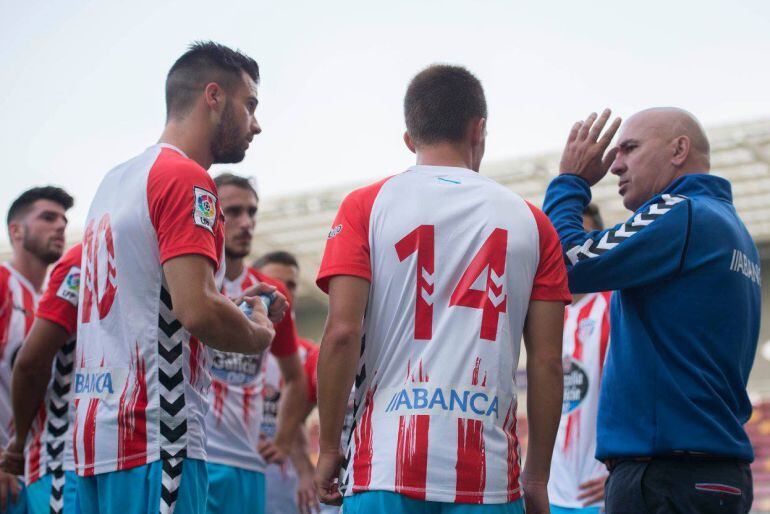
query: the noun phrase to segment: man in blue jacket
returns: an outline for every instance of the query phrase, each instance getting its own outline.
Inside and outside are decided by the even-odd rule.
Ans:
[[[710,174],[709,142],[699,122],[689,112],[673,108],[657,108],[639,112],[624,123],[616,146],[604,154],[620,125],[618,118],[601,134],[610,116],[609,109],[574,125],[561,159],[560,176],[551,181],[543,206],[558,231],[568,268],[572,293],[614,290],[611,309],[611,344],[602,383],[597,433],[597,458],[606,463],[611,472],[606,487],[607,513],[749,513],[753,492],[749,464],[753,459],[752,447],[743,426],[752,413],[746,387],[756,350],[760,319],[760,261],[756,247],[733,206],[730,182]],[[591,199],[591,188],[609,171],[619,177],[619,191],[625,207],[635,213],[627,222],[603,231],[584,232],[581,212]]]

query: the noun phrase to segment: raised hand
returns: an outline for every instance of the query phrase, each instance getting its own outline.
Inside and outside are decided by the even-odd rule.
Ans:
[[[571,130],[561,158],[560,169],[560,174],[573,174],[582,177],[592,186],[601,180],[606,174],[615,157],[617,149],[613,148],[607,151],[609,145],[621,124],[621,118],[615,118],[609,127],[601,134],[612,112],[606,108],[598,118],[596,113],[592,113],[583,121],[579,121],[574,124]]]

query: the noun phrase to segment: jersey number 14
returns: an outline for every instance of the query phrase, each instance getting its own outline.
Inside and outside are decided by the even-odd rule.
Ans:
[[[457,306],[482,310],[482,319],[480,331],[480,338],[491,341],[496,341],[499,315],[506,312],[506,296],[503,289],[507,246],[507,230],[496,227],[482,245],[469,264],[456,286],[450,298],[449,307]],[[436,285],[434,279],[435,251],[435,225],[420,225],[394,245],[400,261],[403,261],[412,254],[417,253],[416,280],[416,292],[414,337],[418,340],[428,340],[432,339],[433,321],[433,303],[432,296]],[[486,269],[485,290],[472,289],[473,284]]]

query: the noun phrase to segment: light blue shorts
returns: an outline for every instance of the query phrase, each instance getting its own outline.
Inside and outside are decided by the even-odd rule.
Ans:
[[[77,501],[81,514],[156,514],[169,511],[169,505],[175,505],[175,513],[194,514],[205,514],[208,483],[206,462],[193,459],[172,459],[156,461],[146,465],[124,470],[77,478]],[[163,475],[169,487],[163,486]]]
[[[27,498],[26,500],[27,490],[24,484],[23,480],[19,479],[19,483],[20,489],[17,501],[13,502],[9,493],[3,514],[26,514],[27,510]]]
[[[551,514],[599,514],[601,509],[599,506],[593,507],[574,508],[562,507],[550,504]]]
[[[263,473],[225,465],[218,464],[207,462],[209,482],[207,509],[208,514],[265,514],[265,477]]]
[[[66,471],[58,480],[56,491],[53,490],[54,473],[48,473],[27,487],[27,514],[49,514],[53,513],[70,514],[76,514],[77,475],[72,471]]]
[[[457,504],[416,500],[397,493],[386,491],[370,491],[343,497],[343,514],[361,514],[390,513],[419,514],[524,514],[524,505],[523,500],[499,504]]]

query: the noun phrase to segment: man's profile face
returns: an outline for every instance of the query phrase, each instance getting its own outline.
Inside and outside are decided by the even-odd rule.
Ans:
[[[622,127],[618,139],[618,151],[615,159],[610,168],[611,172],[619,177],[619,193],[623,198],[623,205],[633,212],[669,185],[676,171],[671,164],[669,147],[671,142],[667,140],[668,132],[657,126],[651,118],[651,114],[632,116]]]
[[[211,149],[214,157],[214,163],[236,163],[242,161],[253,137],[261,132],[261,128],[257,122],[255,112],[258,104],[257,95],[257,85],[246,73],[242,71],[241,78],[226,96],[224,109],[216,127]]]
[[[232,185],[225,185],[218,189],[220,203],[225,219],[225,253],[228,258],[244,258],[250,253],[253,235],[256,224],[256,217],[258,206],[256,197],[250,190]]]
[[[47,264],[51,264],[60,258],[63,252],[65,243],[64,232],[67,225],[67,220],[64,207],[57,203],[49,200],[42,199],[34,202],[27,213],[8,225],[12,240],[20,240],[23,248]]]
[[[291,296],[290,301],[295,297],[298,286],[299,274],[299,270],[296,266],[280,263],[268,263],[261,267],[259,271],[270,277],[279,280],[285,284]]]

